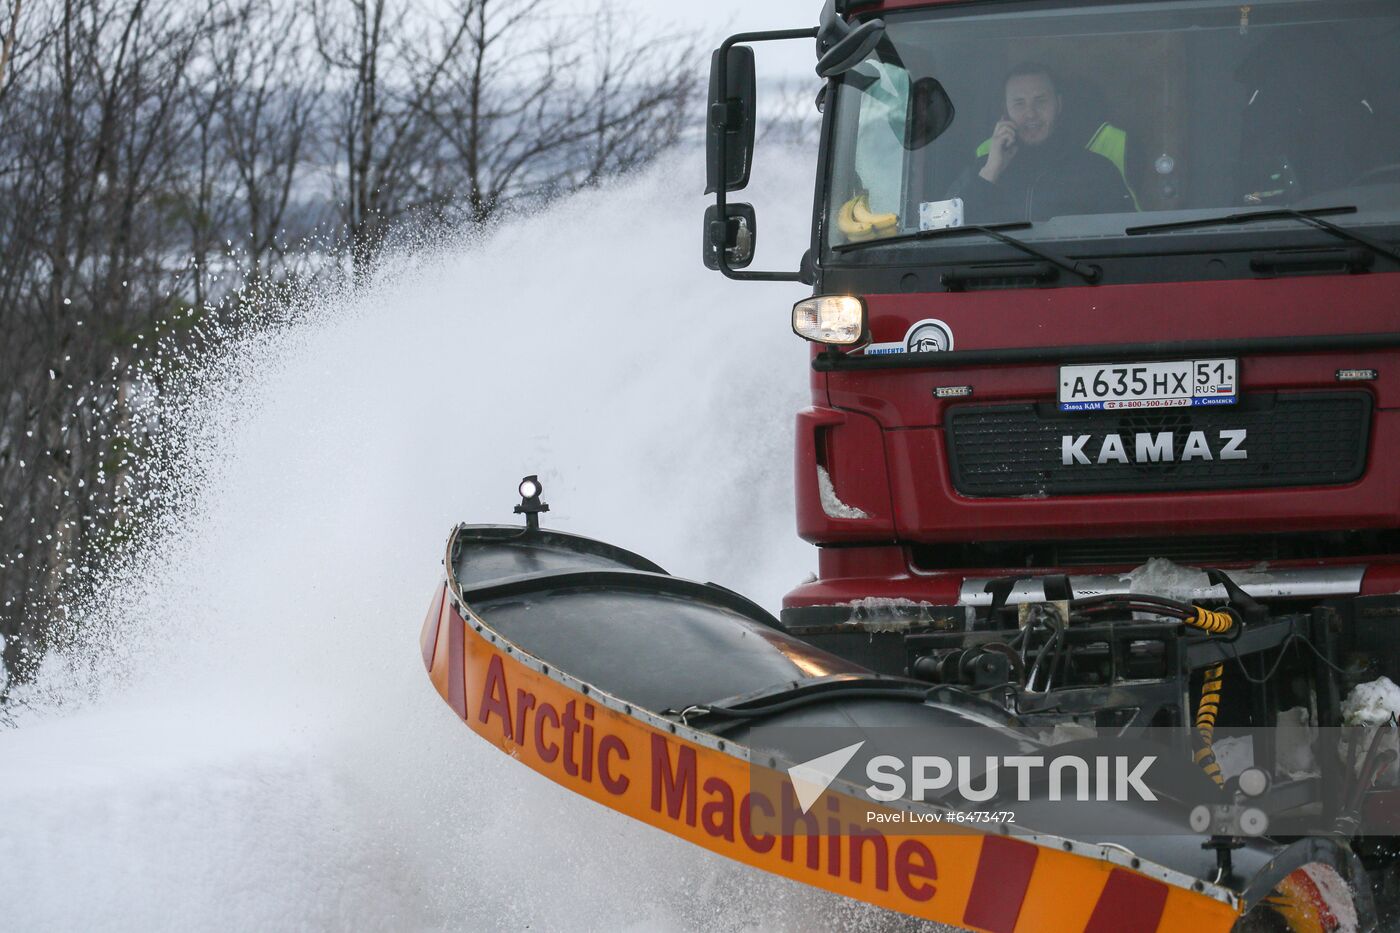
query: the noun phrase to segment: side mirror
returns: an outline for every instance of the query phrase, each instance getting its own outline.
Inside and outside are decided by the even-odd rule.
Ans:
[[[874,19],[855,27],[838,39],[832,34],[830,47],[819,46],[820,55],[816,69],[818,76],[824,79],[842,74],[857,65],[873,52],[885,35],[884,20]]]
[[[753,261],[756,241],[756,216],[752,205],[740,203],[725,205],[726,219],[721,219],[718,205],[712,205],[707,209],[704,220],[703,260],[708,269],[720,270],[720,250],[723,249],[727,266],[731,269],[743,269]]]
[[[707,194],[715,194],[715,204],[705,214],[702,246],[704,264],[734,280],[796,282],[813,272],[743,271],[753,261],[756,238],[755,212],[750,204],[728,204],[728,193],[745,188],[749,182],[755,141],[756,83],[754,56],[750,43],[789,40],[812,40],[818,37],[818,28],[739,33],[726,39],[712,57],[706,133],[707,153]]]
[[[707,195],[721,190],[734,191],[743,189],[749,182],[755,141],[756,79],[753,49],[749,47],[735,45],[724,52],[717,50],[712,56],[707,127]],[[720,138],[724,139],[724,164],[720,165]],[[722,99],[720,93],[722,73],[724,87]]]

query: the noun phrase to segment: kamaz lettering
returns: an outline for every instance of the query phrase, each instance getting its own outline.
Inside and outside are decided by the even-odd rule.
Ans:
[[[1180,444],[1175,432],[1139,432],[1126,442],[1123,435],[1111,432],[1096,441],[1092,434],[1062,435],[1062,464],[1066,466],[1118,463],[1130,464],[1249,459],[1244,445],[1247,439],[1247,429],[1220,430],[1214,450],[1204,431],[1191,431]]]

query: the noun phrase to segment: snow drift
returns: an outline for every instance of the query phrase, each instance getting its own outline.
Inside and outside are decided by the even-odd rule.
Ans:
[[[512,222],[484,244],[459,243],[393,261],[374,282],[322,305],[300,324],[251,339],[186,383],[172,444],[181,450],[189,495],[174,520],[122,566],[103,568],[90,599],[73,608],[89,636],[79,649],[48,659],[14,730],[0,733],[0,910],[9,929],[298,928],[790,928],[885,925],[895,919],[723,861],[571,795],[478,742],[437,698],[423,673],[416,636],[441,569],[441,546],[455,521],[510,522],[517,478],[539,472],[552,508],[547,524],[596,536],[649,555],[675,574],[725,582],[771,606],[812,568],[816,557],[791,531],[791,418],[806,399],[805,347],[791,335],[786,313],[800,286],[731,284],[700,267],[700,166],[679,158],[626,185],[582,195],[543,215]],[[756,196],[770,245],[804,242],[810,166],[779,163]]]

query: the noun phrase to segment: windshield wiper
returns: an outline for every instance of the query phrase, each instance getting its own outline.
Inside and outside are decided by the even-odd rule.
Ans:
[[[1234,213],[1222,216],[1133,227],[1126,229],[1126,235],[1133,236],[1156,232],[1212,226],[1245,224],[1263,220],[1293,219],[1303,222],[1328,232],[1342,239],[1361,244],[1379,254],[1400,261],[1400,252],[1383,242],[1366,235],[1331,223],[1321,219],[1321,215],[1353,214],[1358,212],[1357,206],[1339,206],[1302,210],[1284,208]]]
[[[839,245],[832,249],[842,252],[896,243],[939,238],[974,232],[994,239],[1078,276],[1091,284],[1097,284],[1103,272],[1098,266],[1066,259],[1041,250],[1023,241],[1007,235],[1001,231],[1027,229],[1033,226],[1030,222],[1008,222],[988,225],[968,225],[941,228],[896,235],[875,240]]]

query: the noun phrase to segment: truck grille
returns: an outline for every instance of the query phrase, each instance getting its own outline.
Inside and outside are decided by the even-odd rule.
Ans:
[[[948,412],[947,427],[950,467],[955,488],[963,495],[982,497],[1056,496],[1116,492],[1152,492],[1262,487],[1336,485],[1355,481],[1363,475],[1368,446],[1371,400],[1365,391],[1306,394],[1255,393],[1228,407],[1061,413],[1054,405],[960,406]]]

